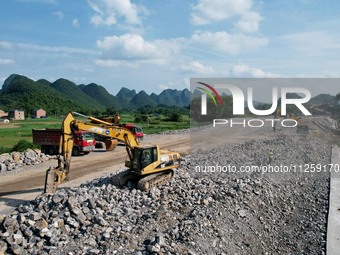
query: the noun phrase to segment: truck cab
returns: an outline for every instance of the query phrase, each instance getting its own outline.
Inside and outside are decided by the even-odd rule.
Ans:
[[[94,150],[96,141],[95,140],[93,133],[85,131],[83,131],[79,130],[81,131],[76,131],[74,137],[74,143],[73,147],[72,154],[76,156],[81,154],[79,153],[82,153],[87,154]]]
[[[127,129],[134,135],[138,142],[141,142],[142,141],[144,137],[144,133],[142,127],[138,126],[133,123],[126,123],[128,124],[123,124],[123,128],[124,127]]]

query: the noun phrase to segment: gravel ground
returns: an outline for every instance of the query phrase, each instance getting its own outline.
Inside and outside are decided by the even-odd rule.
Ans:
[[[111,175],[87,183],[78,188],[60,189],[53,195],[40,196],[29,205],[20,206],[14,213],[8,216],[0,216],[0,252],[19,254],[250,254],[325,254],[326,240],[326,226],[328,203],[329,177],[327,173],[232,173],[210,173],[196,171],[198,166],[219,165],[250,166],[268,165],[309,164],[315,163],[328,164],[330,159],[330,151],[328,145],[317,138],[279,135],[276,139],[251,141],[231,146],[221,146],[206,153],[198,153],[187,157],[171,182],[158,188],[143,192],[130,187],[119,189],[111,184]]]
[[[163,135],[174,134],[179,134],[181,135],[190,134],[190,133],[193,129],[194,128],[189,129],[188,127],[187,129],[183,129],[171,130],[159,132],[157,134]]]

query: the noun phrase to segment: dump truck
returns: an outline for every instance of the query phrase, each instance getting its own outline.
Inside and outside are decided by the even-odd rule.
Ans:
[[[33,143],[41,146],[41,151],[46,154],[54,155],[58,154],[60,143],[61,132],[62,133],[61,129],[51,129],[48,128],[44,129],[33,129],[32,131]],[[72,155],[77,156],[81,154],[87,154],[94,150],[96,141],[95,141],[93,133],[86,131],[79,130],[79,131],[74,132],[72,140],[73,142]]]
[[[130,182],[135,182],[139,190],[147,190],[154,186],[159,185],[170,180],[174,174],[174,170],[180,168],[181,159],[179,153],[160,149],[158,145],[148,145],[146,144],[140,145],[134,135],[128,129],[88,116],[74,112],[69,112],[63,121],[60,136],[60,144],[57,167],[53,168],[49,168],[46,173],[44,193],[49,193],[54,192],[57,188],[59,184],[68,179],[71,162],[72,148],[74,145],[74,133],[81,131],[89,131],[106,137],[113,138],[124,143],[128,157],[125,161],[126,170],[116,175],[112,181],[115,185],[124,185]],[[83,117],[88,118],[92,123],[75,120],[74,115],[79,115]]]

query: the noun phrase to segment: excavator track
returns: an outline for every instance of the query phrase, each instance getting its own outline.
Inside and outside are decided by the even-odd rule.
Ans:
[[[129,169],[126,170],[121,172],[117,174],[112,178],[112,182],[115,186],[122,187],[128,185],[129,181],[137,184],[137,189],[144,191],[151,189],[152,187],[166,183],[171,180],[174,174],[173,170],[169,170],[164,172],[157,173],[148,175],[144,177],[133,174]]]
[[[174,172],[173,170],[169,170],[169,171],[153,174],[147,175],[149,176],[144,177],[138,181],[137,188],[144,191],[148,190],[155,186],[156,186],[169,182],[172,178],[174,174]]]
[[[125,186],[129,181],[138,181],[138,176],[137,176],[132,173],[131,173],[130,169],[127,169],[113,176],[112,180],[112,184],[119,187]]]

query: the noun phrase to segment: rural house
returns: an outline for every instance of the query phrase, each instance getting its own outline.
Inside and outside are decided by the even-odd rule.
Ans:
[[[5,117],[9,116],[8,115],[8,113],[0,109],[0,118]]]
[[[37,109],[33,111],[33,118],[45,118],[46,116],[46,111],[40,108],[41,109]]]
[[[24,120],[25,118],[25,114],[23,110],[19,110],[15,109],[17,110],[10,110],[8,113],[8,118],[16,120]]]

